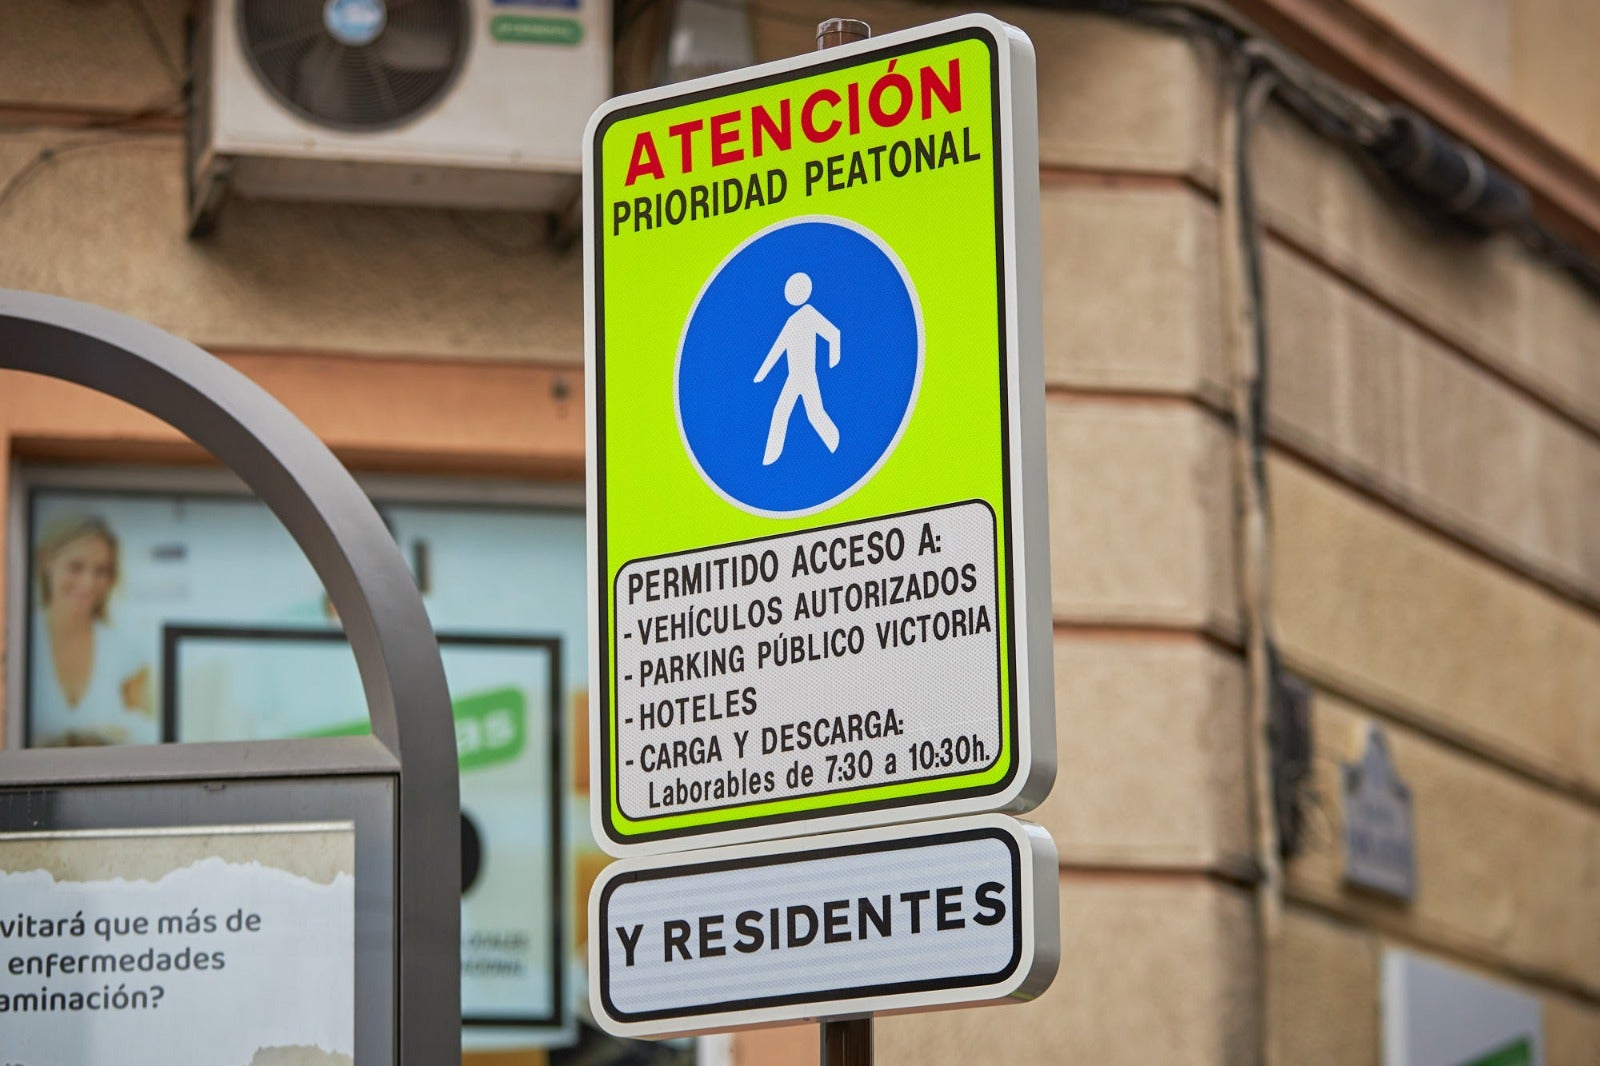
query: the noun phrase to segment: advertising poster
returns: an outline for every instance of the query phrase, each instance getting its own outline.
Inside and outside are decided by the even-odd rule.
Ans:
[[[0,1021],[5,1061],[20,1066],[169,1066],[201,1047],[214,1066],[247,1066],[267,1059],[279,1066],[350,1066],[354,1056],[355,834],[351,822],[257,826],[0,834]]]
[[[27,601],[19,663],[21,732],[29,746],[249,740],[332,735],[366,729],[359,673],[320,582],[287,532],[257,500],[219,492],[104,491],[43,480],[29,491]],[[586,670],[583,516],[573,508],[394,503],[379,508],[412,568],[437,631],[456,718],[464,810],[463,991],[464,1044],[470,1049],[560,1046],[574,1041],[583,985],[581,900],[606,861],[588,835],[586,773],[568,767],[586,765]]]

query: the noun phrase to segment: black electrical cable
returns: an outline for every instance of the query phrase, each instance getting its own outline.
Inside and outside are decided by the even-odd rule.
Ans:
[[[1264,502],[1266,497],[1265,442],[1269,364],[1266,334],[1265,289],[1259,222],[1249,152],[1249,144],[1255,116],[1250,106],[1250,97],[1257,79],[1270,76],[1257,71],[1251,71],[1238,78],[1233,106],[1238,130],[1231,164],[1234,168],[1238,202],[1238,230],[1232,236],[1239,243],[1247,298],[1256,324],[1251,333],[1252,378],[1248,399],[1249,411],[1248,443],[1250,451],[1250,475]]]
[[[1600,263],[1535,218],[1526,186],[1482,157],[1476,150],[1406,107],[1381,104],[1299,61],[1240,21],[1226,18],[1208,5],[1174,0],[1021,0],[1040,9],[1097,14],[1209,40],[1234,62],[1263,63],[1279,75],[1273,96],[1316,132],[1346,147],[1417,211],[1441,226],[1475,237],[1508,232],[1531,251],[1562,269],[1594,295],[1600,298]]]
[[[1307,768],[1289,712],[1291,684],[1271,623],[1268,561],[1270,497],[1267,469],[1267,431],[1271,365],[1267,331],[1266,293],[1260,223],[1250,153],[1251,135],[1262,103],[1280,91],[1284,83],[1278,72],[1240,52],[1234,58],[1231,84],[1232,157],[1223,162],[1230,168],[1235,228],[1229,236],[1236,244],[1248,330],[1248,366],[1241,373],[1243,397],[1236,395],[1235,426],[1244,454],[1239,476],[1249,480],[1240,490],[1240,593],[1248,628],[1246,644],[1260,665],[1252,672],[1253,682],[1261,687],[1266,747],[1270,757],[1270,807],[1278,856],[1281,860],[1297,854],[1302,844],[1303,810]]]
[[[187,80],[186,76],[179,62],[169,49],[153,16],[144,0],[129,0],[136,18],[139,22],[142,30],[162,65],[167,72],[175,89],[182,93]]]
[[[129,0],[130,6],[154,54],[166,72],[173,87],[173,93],[128,113],[97,117],[81,124],[78,129],[104,135],[153,119],[181,116],[187,102],[188,80],[177,60],[169,50],[157,24],[144,0]],[[0,186],[0,209],[39,174],[63,155],[122,144],[149,146],[152,142],[140,140],[128,141],[125,135],[99,136],[57,142],[41,147]],[[0,132],[11,134],[35,132],[59,127],[42,123],[0,124]]]
[[[42,171],[65,155],[92,149],[169,147],[164,135],[162,140],[138,139],[137,134],[125,134],[103,136],[43,146],[0,187],[0,210]]]
[[[1416,112],[1396,106],[1384,134],[1371,147],[1371,159],[1409,193],[1423,209],[1480,235],[1515,229],[1532,216],[1531,202],[1525,186],[1485,161],[1473,148],[1451,137]]]
[[[1529,249],[1546,258],[1595,295],[1600,296],[1600,264],[1531,216],[1518,230],[1518,236]]]

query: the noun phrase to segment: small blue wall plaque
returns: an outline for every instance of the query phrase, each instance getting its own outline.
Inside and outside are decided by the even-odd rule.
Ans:
[[[1410,902],[1416,893],[1416,871],[1411,789],[1399,776],[1391,758],[1385,733],[1375,726],[1369,729],[1365,751],[1360,761],[1343,765],[1345,861],[1344,878],[1349,884],[1374,892]]]

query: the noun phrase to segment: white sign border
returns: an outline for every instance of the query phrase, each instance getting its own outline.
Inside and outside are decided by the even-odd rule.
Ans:
[[[591,832],[603,850],[617,857],[657,854],[997,810],[1023,813],[1047,797],[1056,775],[1053,650],[1046,455],[1035,52],[1026,33],[987,14],[970,14],[788,59],[613,98],[594,112],[585,128],[582,185],[584,239],[587,564],[590,630],[598,653],[590,656],[591,782],[600,789],[591,806]],[[610,584],[601,578],[603,510],[599,487],[599,367],[595,148],[598,134],[615,112],[682,97],[711,95],[718,91],[892,50],[949,33],[977,29],[988,36],[995,52],[999,130],[1013,135],[1000,137],[1001,240],[1005,278],[1007,442],[1011,461],[1007,475],[1006,558],[1012,577],[1002,574],[1010,604],[1015,764],[1007,784],[995,791],[948,800],[919,799],[795,818],[744,820],[726,828],[675,830],[634,837],[615,836],[609,821],[608,720],[610,676],[614,661],[603,625],[601,599]],[[908,501],[909,510],[951,501]]]
[[[999,813],[966,817],[650,857],[620,860],[607,867],[595,884],[589,899],[589,936],[590,1008],[595,1019],[606,1032],[628,1038],[679,1036],[790,1024],[827,1018],[894,1014],[1032,1000],[1044,992],[1054,979],[1060,960],[1059,861],[1054,842],[1043,828]],[[993,984],[847,998],[828,998],[825,994],[809,1002],[632,1022],[617,1020],[606,1009],[600,957],[605,941],[600,907],[612,882],[646,871],[673,870],[689,875],[697,866],[785,856],[804,862],[806,851],[927,839],[934,845],[950,834],[999,830],[1015,843],[1020,862],[1018,893],[1021,939],[1017,966],[1006,978]]]

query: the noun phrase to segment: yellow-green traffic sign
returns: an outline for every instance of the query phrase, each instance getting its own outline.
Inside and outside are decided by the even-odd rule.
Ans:
[[[616,99],[590,120],[585,163],[591,598],[595,608],[591,703],[595,836],[615,854],[653,852],[1037,804],[1054,776],[1038,262],[1038,199],[1033,51],[1024,35],[987,16],[967,16],[827,52]]]

